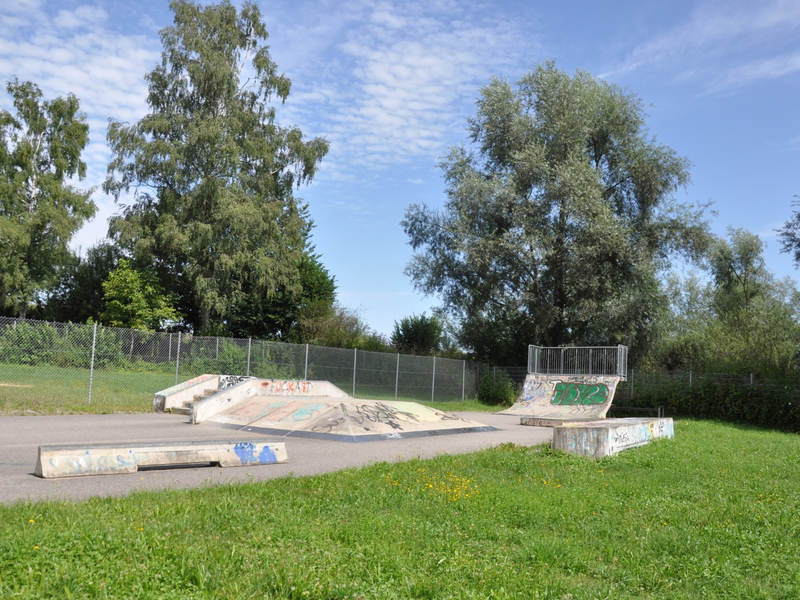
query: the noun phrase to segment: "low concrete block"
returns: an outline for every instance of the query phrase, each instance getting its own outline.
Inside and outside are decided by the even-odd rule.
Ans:
[[[135,444],[109,444],[40,446],[34,474],[44,478],[71,477],[89,475],[127,473],[136,472],[140,466],[165,466],[210,463],[225,467],[283,463],[289,462],[284,442],[238,440],[234,441],[201,441],[176,443],[162,442]]]
[[[672,418],[622,418],[618,419],[605,419],[591,422],[577,423],[566,423],[553,429],[552,448],[575,454],[598,458],[613,455],[625,450],[647,444],[653,438],[674,438],[674,427]]]
[[[524,416],[520,418],[520,424],[526,426],[549,427],[558,427],[566,425],[579,425],[583,423],[597,422],[598,418],[557,418],[530,416]]]

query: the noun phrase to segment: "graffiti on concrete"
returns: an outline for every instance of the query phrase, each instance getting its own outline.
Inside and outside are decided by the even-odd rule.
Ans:
[[[292,412],[292,413],[280,420],[282,422],[300,422],[309,420],[317,416],[320,412],[328,407],[328,405],[324,403],[309,403],[301,406]]]
[[[129,455],[116,455],[118,456],[105,455],[95,456],[93,461],[89,451],[85,451],[84,455],[78,456],[72,456],[62,459],[55,457],[49,459],[50,465],[59,472],[69,475],[84,474],[103,474],[123,471],[131,471],[130,467],[135,466],[138,462],[138,457],[131,452]]]
[[[574,382],[567,382],[562,381],[555,383],[554,394],[551,403],[557,405],[591,405],[604,403],[608,398],[608,390],[607,386],[601,383],[588,385]]]
[[[218,389],[223,390],[234,386],[244,381],[255,379],[255,377],[249,376],[240,376],[224,375],[219,377]]]
[[[235,445],[234,450],[243,465],[248,465],[256,463],[255,450],[257,449],[254,443],[243,442]],[[257,458],[257,462],[261,464],[273,464],[279,461],[270,447],[265,444],[262,449]]]
[[[591,375],[547,375],[529,374],[526,379],[521,395],[515,404],[501,413],[506,414],[543,417],[560,415],[603,418],[611,403],[619,378],[615,376]]]
[[[307,394],[314,388],[313,383],[309,381],[283,380],[266,380],[260,384],[267,389],[263,390],[272,394],[278,393],[295,394]]]
[[[363,426],[365,422],[377,424],[384,424],[396,430],[403,430],[403,424],[411,422],[419,422],[417,416],[410,412],[400,410],[394,407],[381,402],[376,402],[373,404],[363,404],[355,406],[355,413],[352,417],[356,423]]]

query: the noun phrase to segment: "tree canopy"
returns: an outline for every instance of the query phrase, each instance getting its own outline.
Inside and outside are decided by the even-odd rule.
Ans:
[[[268,35],[257,6],[247,1],[238,11],[229,1],[203,7],[185,0],[171,2],[175,24],[160,31],[164,48],[160,65],[147,75],[149,114],[133,125],[111,121],[107,137],[113,155],[104,189],[122,204],[125,194],[133,189],[133,200],[110,225],[110,235],[141,262],[154,266],[167,290],[180,296],[180,308],[195,331],[212,332],[212,319],[219,323],[250,292],[267,298],[278,293],[299,294],[301,289],[298,273],[306,247],[307,225],[293,187],[310,182],[329,145],[323,138],[305,140],[299,129],[279,126],[272,100],[284,102],[289,95],[290,81],[278,72],[265,44]]]
[[[55,284],[58,268],[71,260],[68,244],[75,232],[96,213],[96,205],[89,199],[93,190],[80,190],[65,182],[72,177],[85,178],[87,165],[81,160],[81,154],[88,142],[89,129],[77,99],[73,94],[44,101],[42,91],[32,82],[20,82],[16,79],[5,86],[12,98],[15,114],[0,109],[0,308],[12,307],[15,313],[25,318],[29,307],[43,291]]]
[[[689,183],[689,161],[648,134],[641,100],[625,90],[578,70],[572,77],[549,62],[535,67],[515,85],[496,78],[480,91],[476,115],[468,120],[472,147],[453,148],[441,163],[446,183],[447,201],[442,211],[411,204],[402,223],[416,253],[406,270],[419,291],[440,296],[446,309],[461,322],[460,344],[482,357],[515,365],[523,359],[527,344],[554,346],[569,344],[605,345],[622,343],[642,350],[647,344],[663,298],[657,277],[676,252],[697,259],[710,241],[703,208],[677,203],[672,194]]]
[[[113,327],[120,327],[150,331],[161,329],[168,322],[178,320],[181,316],[173,307],[174,298],[166,294],[158,282],[155,273],[147,271],[138,271],[132,267],[129,260],[121,258],[116,269],[110,273],[103,283],[105,311],[101,315],[102,322]]]
[[[424,313],[420,315],[414,315],[402,318],[399,322],[395,321],[393,331],[390,338],[391,342],[399,352],[404,353],[428,355],[440,350],[443,331],[443,325],[435,315],[429,317]]]
[[[800,293],[790,277],[778,281],[766,267],[763,257],[763,244],[758,236],[746,230],[729,228],[728,239],[716,239],[710,249],[706,265],[710,278],[704,280],[693,273],[686,277],[680,277],[673,273],[667,280],[666,288],[671,307],[661,324],[662,330],[653,352],[656,365],[672,370],[698,370],[707,372],[753,374],[762,377],[785,377],[795,374],[800,362]]]

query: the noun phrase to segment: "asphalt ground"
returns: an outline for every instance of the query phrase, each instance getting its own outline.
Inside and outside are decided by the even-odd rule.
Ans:
[[[190,425],[185,415],[161,414],[133,414],[0,417],[0,503],[12,503],[17,501],[58,500],[76,501],[93,497],[122,496],[138,490],[193,488],[231,482],[261,481],[280,477],[314,475],[383,462],[395,462],[417,458],[431,458],[441,454],[463,454],[507,443],[528,446],[549,442],[552,438],[552,428],[521,426],[519,416],[457,411],[456,415],[494,427],[495,431],[476,432],[353,443],[337,441],[265,436],[215,427],[209,424]],[[289,460],[287,464],[224,468],[206,466],[145,470],[134,473],[50,479],[42,479],[33,474],[40,445],[111,443],[165,442],[266,439],[285,442]]]

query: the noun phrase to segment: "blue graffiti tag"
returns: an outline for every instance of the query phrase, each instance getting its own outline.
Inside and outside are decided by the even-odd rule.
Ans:
[[[262,450],[258,457],[261,464],[268,464],[277,463],[277,459],[275,455],[268,445],[264,445]]]
[[[235,445],[234,450],[243,465],[248,464],[255,462],[254,452],[255,446],[251,443],[239,443]]]

